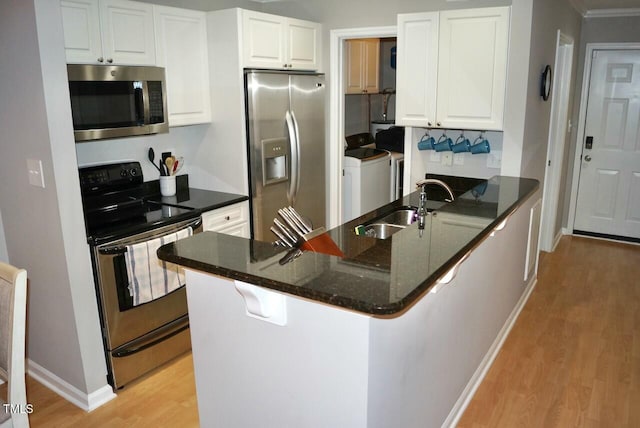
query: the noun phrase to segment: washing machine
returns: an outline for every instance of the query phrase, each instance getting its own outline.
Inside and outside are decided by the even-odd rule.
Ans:
[[[389,152],[381,149],[360,147],[346,150],[344,159],[343,196],[343,221],[349,221],[390,202],[389,190],[391,185],[391,156]]]

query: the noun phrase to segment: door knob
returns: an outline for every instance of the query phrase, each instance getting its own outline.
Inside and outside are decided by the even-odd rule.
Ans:
[[[590,155],[586,155],[584,158],[584,159],[586,162],[590,162],[592,158],[591,157]]]

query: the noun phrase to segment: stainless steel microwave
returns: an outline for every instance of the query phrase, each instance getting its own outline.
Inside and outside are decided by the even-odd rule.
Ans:
[[[67,68],[74,132],[76,142],[168,132],[168,124],[166,94],[165,69],[159,67],[68,64]]]

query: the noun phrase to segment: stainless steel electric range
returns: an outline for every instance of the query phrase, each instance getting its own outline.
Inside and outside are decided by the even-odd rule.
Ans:
[[[108,380],[115,390],[190,349],[189,325],[185,289],[176,266],[158,265],[159,261],[154,258],[157,246],[202,230],[199,210],[165,204],[159,194],[157,182],[144,183],[141,165],[137,162],[123,162],[80,168],[79,172],[88,243],[90,243],[97,297],[108,369]],[[172,279],[175,289],[167,288],[169,274]]]

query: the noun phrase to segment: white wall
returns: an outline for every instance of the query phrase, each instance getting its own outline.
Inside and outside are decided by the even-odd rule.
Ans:
[[[0,171],[0,206],[8,254],[12,263],[28,270],[28,310],[27,357],[83,393],[91,393],[106,385],[106,367],[103,354],[89,254],[84,230],[70,112],[59,3],[48,0],[7,0],[0,3],[0,54],[6,60],[0,61],[0,130],[0,138],[3,156],[8,160]],[[28,158],[42,160],[45,189],[29,185],[26,164]]]
[[[6,245],[3,222],[2,221],[2,214],[0,209],[0,262],[9,263],[8,252]]]
[[[555,51],[558,29],[576,41],[579,41],[582,18],[579,13],[574,10],[568,1],[546,0],[535,0],[533,5],[532,28],[527,96],[527,102],[522,154],[522,162],[520,174],[526,177],[535,178],[543,182],[545,173],[551,108],[551,98],[545,103],[539,94],[541,74],[547,64],[553,65],[555,60]],[[570,90],[575,91],[575,72]],[[578,55],[574,54],[574,65]],[[573,105],[568,105],[570,112]]]
[[[215,189],[216,178],[211,167],[206,164],[208,160],[199,155],[202,148],[210,143],[206,135],[212,125],[206,124],[198,125],[170,128],[169,133],[144,136],[86,142],[80,143],[75,145],[78,161],[78,165],[83,166],[93,164],[126,160],[135,160],[141,164],[145,181],[157,180],[159,175],[158,171],[151,163],[148,158],[149,148],[154,148],[156,164],[161,157],[161,153],[169,150],[173,154],[184,158],[184,166],[178,174],[189,174],[189,186],[204,189]],[[223,190],[219,188],[215,190]]]

